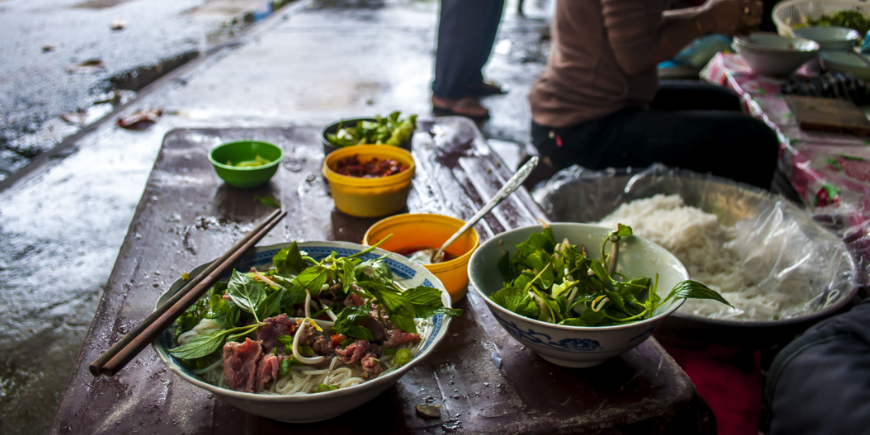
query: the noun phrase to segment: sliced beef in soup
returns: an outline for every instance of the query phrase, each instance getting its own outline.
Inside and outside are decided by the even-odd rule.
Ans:
[[[317,330],[309,325],[301,330],[296,336],[297,346],[313,346],[315,339]]]
[[[368,353],[362,358],[361,363],[364,372],[362,376],[363,379],[372,379],[376,377],[382,373],[383,369],[380,365],[375,353]]]
[[[354,293],[350,293],[344,301],[344,305],[347,306],[361,306],[365,304],[365,302],[362,297]]]
[[[278,341],[276,337],[283,335],[292,335],[296,327],[295,322],[289,318],[286,314],[279,314],[281,315],[263,320],[264,325],[256,330],[256,338],[262,342],[266,352],[270,352],[275,347],[283,348],[283,344]]]
[[[421,338],[419,334],[409,333],[396,329],[389,332],[390,336],[388,340],[384,343],[383,347],[388,348],[393,348],[405,343],[410,342],[418,342]]]
[[[247,338],[244,343],[229,342],[224,345],[223,352],[224,372],[227,385],[233,390],[247,392],[253,392],[257,378],[257,371],[258,363],[262,355],[262,348],[260,342],[251,340]]]
[[[254,391],[259,392],[263,390],[265,386],[265,384],[271,380],[277,380],[279,369],[279,359],[275,356],[271,354],[266,354],[261,359],[258,367],[256,371],[257,375]]]
[[[356,322],[356,325],[362,326],[366,328],[371,332],[375,342],[382,343],[386,338],[386,329],[382,323],[373,317],[369,316],[365,316]]]
[[[343,349],[337,348],[335,349],[335,353],[341,361],[348,365],[361,360],[365,355],[371,351],[371,346],[369,342],[364,340],[356,340]]]
[[[324,336],[317,336],[312,346],[313,351],[318,355],[325,356],[331,356],[333,349],[330,339]]]

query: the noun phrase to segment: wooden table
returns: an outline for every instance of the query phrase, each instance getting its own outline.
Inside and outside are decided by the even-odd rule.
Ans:
[[[432,356],[409,372],[397,385],[365,405],[338,418],[321,423],[294,425],[268,420],[240,411],[172,375],[149,347],[115,377],[93,378],[86,365],[152,310],[157,297],[183,272],[216,257],[272,210],[253,199],[267,194],[280,200],[289,215],[261,244],[293,240],[338,240],[359,242],[368,226],[378,219],[353,218],[335,210],[320,172],[322,153],[315,128],[300,127],[284,129],[218,129],[176,130],[167,134],[72,375],[49,433],[175,434],[334,433],[506,433],[605,432],[651,433],[695,431],[699,412],[706,409],[689,379],[653,338],[630,352],[592,369],[568,369],[549,364],[511,338],[490,314],[484,302],[472,293],[456,305],[466,313],[452,322],[448,336]],[[418,167],[408,205],[412,212],[436,212],[468,219],[511,175],[489,148],[474,124],[463,118],[444,118],[422,123],[414,139],[414,154]],[[207,149],[223,141],[255,138],[282,145],[286,161],[268,186],[251,190],[232,189],[217,178],[206,157]],[[475,227],[484,239],[511,228],[533,224],[544,215],[523,188]],[[427,402],[442,403],[442,419],[425,420],[415,415],[415,404]]]

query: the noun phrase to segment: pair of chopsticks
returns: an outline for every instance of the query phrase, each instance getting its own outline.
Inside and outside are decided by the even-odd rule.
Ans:
[[[102,374],[111,376],[119,371],[134,358],[193,304],[226,273],[243,254],[252,248],[286,216],[286,211],[276,210],[267,218],[193,279],[98,358],[89,365],[89,371],[95,376]]]

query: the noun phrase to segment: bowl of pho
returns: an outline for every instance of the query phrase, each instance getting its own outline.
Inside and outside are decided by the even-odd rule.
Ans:
[[[407,372],[429,354],[444,337],[451,317],[462,313],[451,308],[450,297],[438,279],[424,268],[400,256],[372,247],[342,242],[293,242],[257,248],[236,262],[233,273],[224,277],[154,341],[153,347],[164,364],[179,377],[250,413],[277,420],[296,423],[320,421],[338,416],[369,401],[392,386]],[[180,279],[158,300],[158,305],[179,290],[185,283]],[[204,269],[207,264],[194,269],[192,275]]]
[[[591,367],[630,350],[644,342],[665,318],[680,307],[686,298],[712,299],[728,304],[720,295],[699,282],[691,281],[685,268],[676,257],[660,246],[632,234],[631,227],[620,225],[615,229],[575,223],[555,223],[516,229],[495,236],[479,247],[469,262],[469,275],[474,288],[485,301],[494,317],[510,335],[551,363],[567,367]]]

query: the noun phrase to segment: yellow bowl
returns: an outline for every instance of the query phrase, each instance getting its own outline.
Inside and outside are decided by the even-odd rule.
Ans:
[[[391,238],[378,247],[405,255],[421,249],[438,248],[465,223],[461,220],[448,216],[433,214],[402,214],[381,220],[368,229],[362,243],[369,246],[392,234]],[[479,235],[472,227],[446,249],[449,261],[424,266],[442,282],[454,303],[458,301],[466,294],[469,282],[467,268],[471,255],[479,245]]]
[[[415,169],[414,159],[408,151],[394,146],[378,145],[368,145],[343,148],[331,153],[323,161],[322,172],[329,182],[336,208],[346,214],[359,217],[378,217],[394,213],[405,207]],[[374,159],[394,159],[409,167],[404,172],[388,176],[377,178],[360,178],[341,175],[334,171],[338,161],[356,154],[362,163]]]

